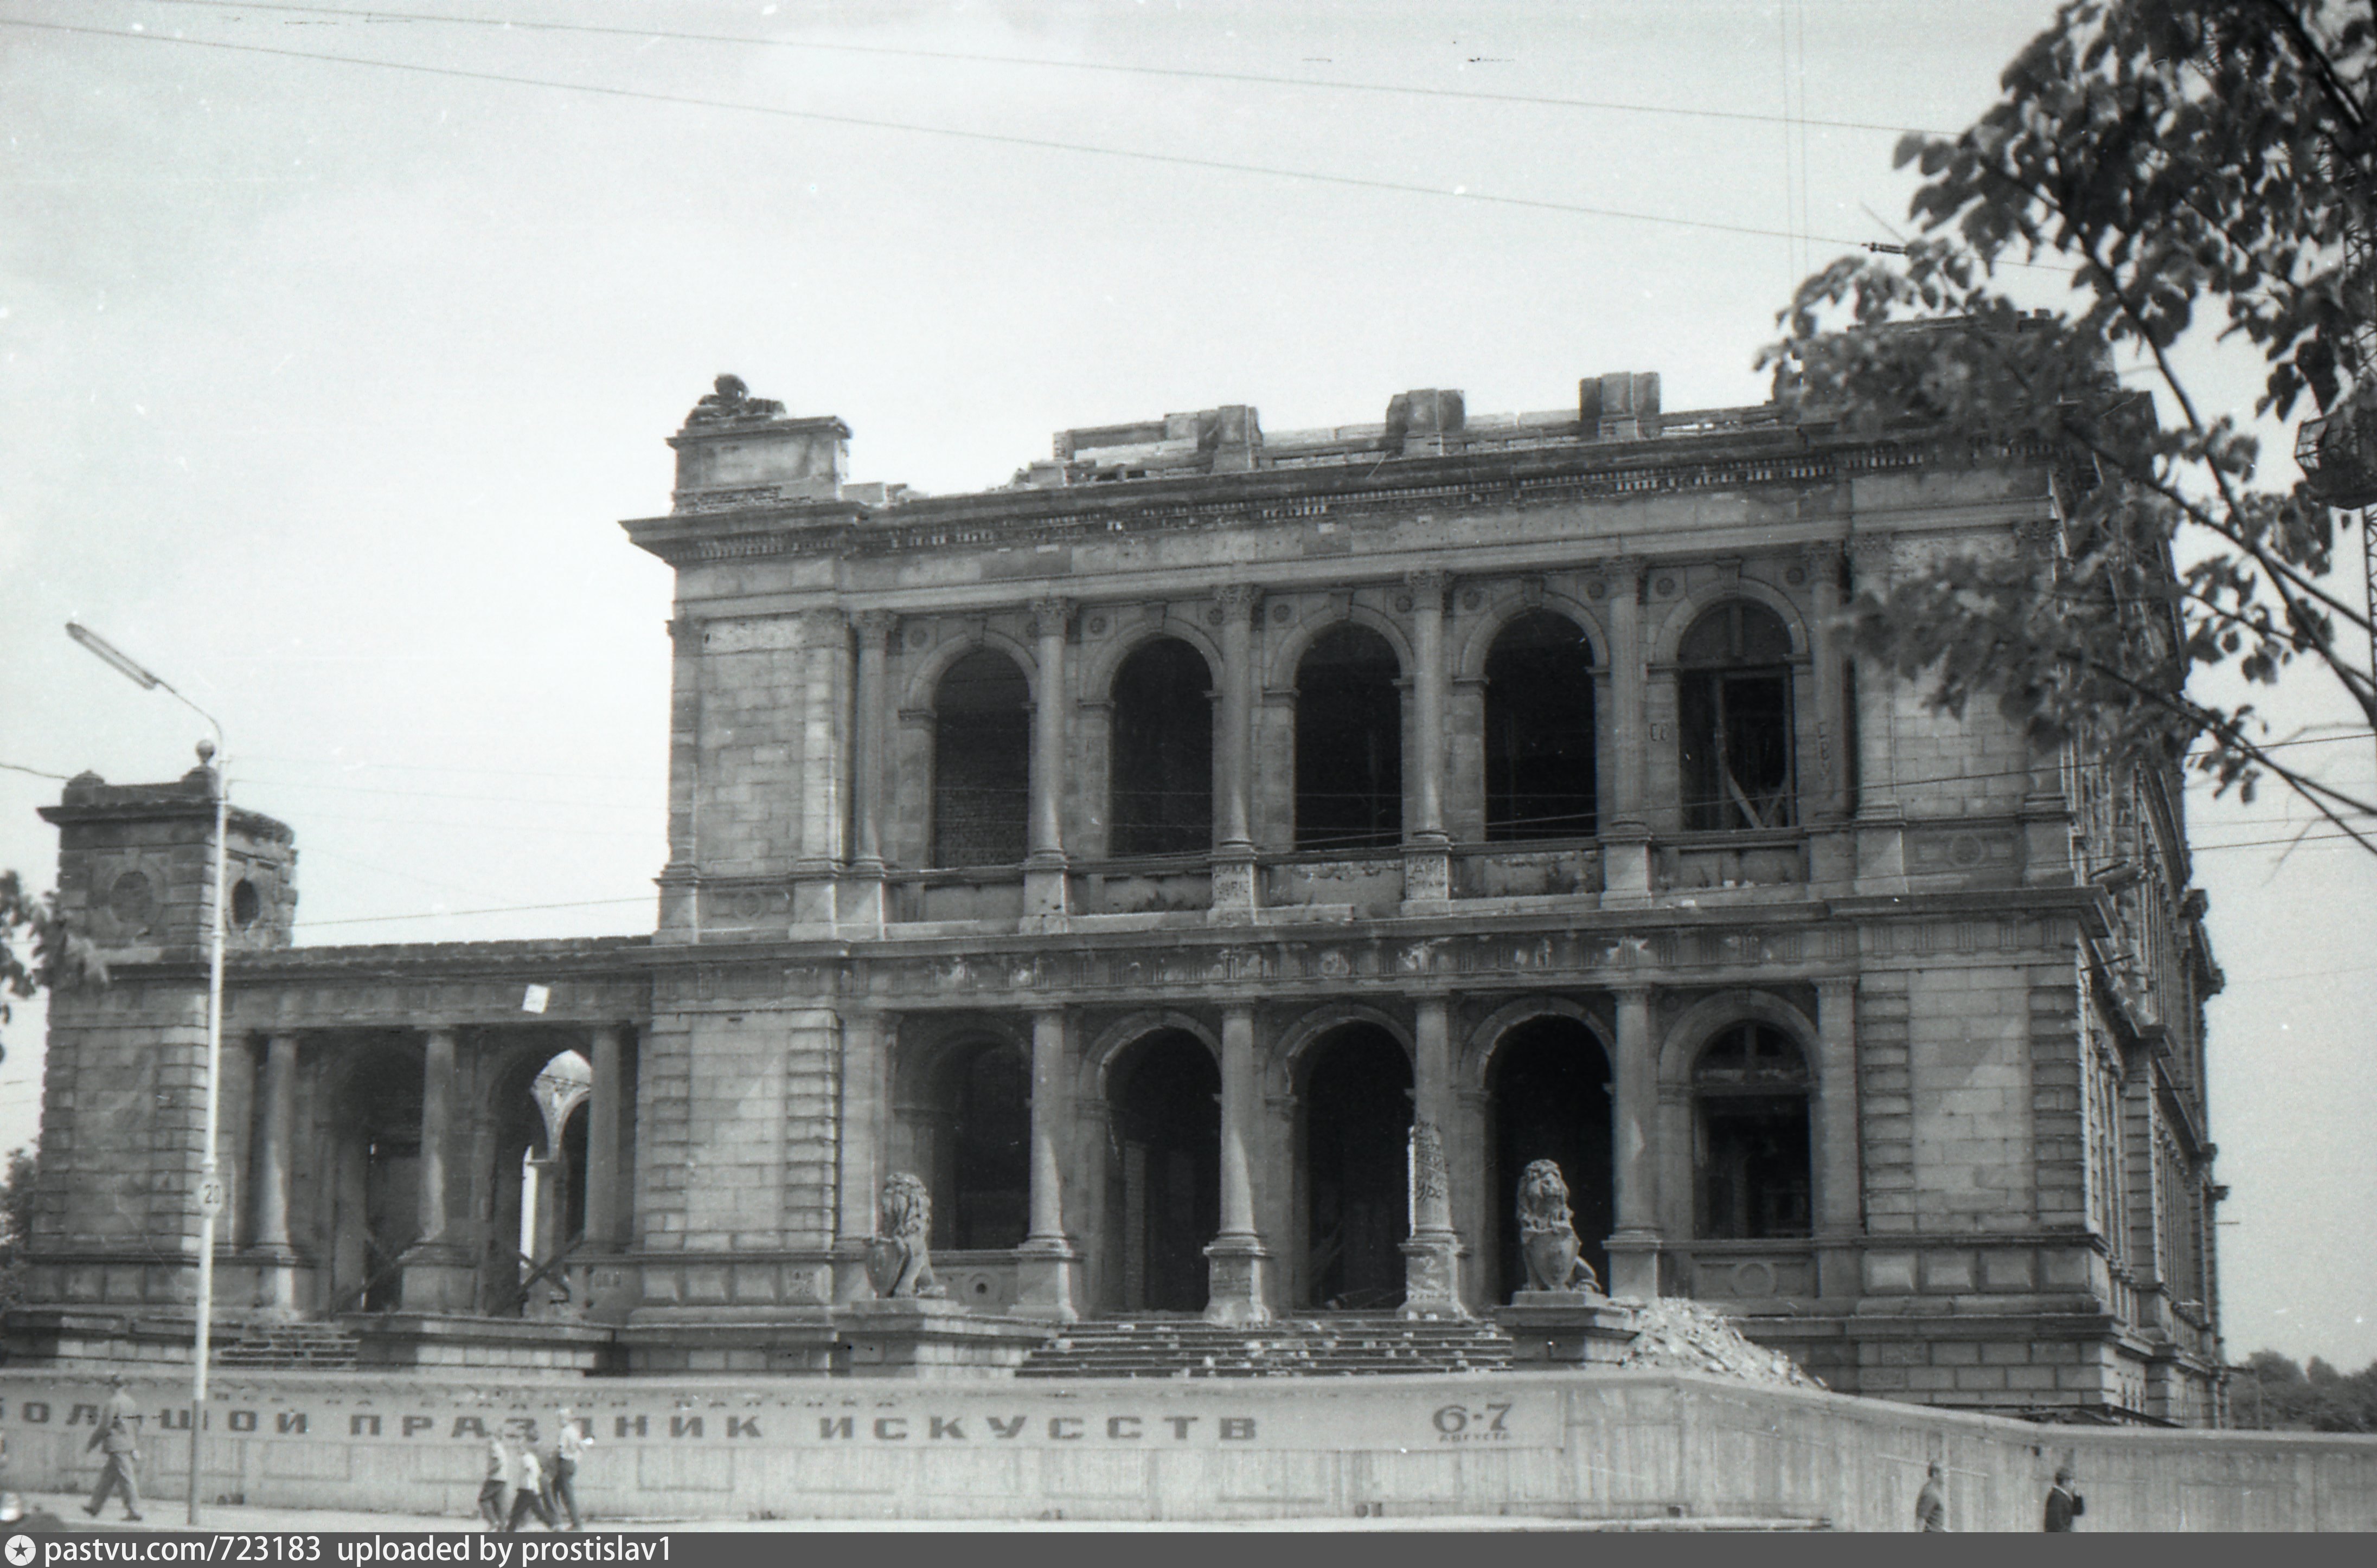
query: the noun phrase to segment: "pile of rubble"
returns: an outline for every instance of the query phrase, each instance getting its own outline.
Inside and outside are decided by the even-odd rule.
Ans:
[[[1636,1307],[1636,1337],[1619,1364],[1629,1367],[1703,1372],[1763,1384],[1822,1389],[1822,1383],[1805,1372],[1786,1354],[1752,1344],[1742,1336],[1721,1313],[1693,1301],[1662,1297]]]

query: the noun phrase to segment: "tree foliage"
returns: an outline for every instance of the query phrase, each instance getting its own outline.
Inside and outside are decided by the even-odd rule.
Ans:
[[[1785,401],[1858,433],[1927,438],[1976,459],[2010,451],[2045,457],[2059,475],[2060,537],[2013,554],[1966,553],[1914,580],[1860,587],[1850,611],[1857,644],[1953,712],[1984,693],[2043,746],[2083,733],[2119,767],[2184,755],[2223,792],[2274,776],[2371,849],[2377,841],[2350,821],[2367,803],[2320,782],[2281,749],[2254,701],[2209,698],[2190,674],[2227,665],[2252,689],[2305,671],[2329,680],[2377,722],[2365,612],[2334,580],[2339,519],[2304,487],[2255,487],[2258,445],[2234,415],[2204,408],[2181,364],[2201,342],[2258,356],[2256,413],[2286,418],[2310,399],[2377,433],[2370,228],[2377,159],[2369,105],[2377,84],[2377,27],[2364,0],[2071,0],[2002,73],[2001,101],[1958,137],[1904,139],[1897,159],[1928,177],[1910,206],[1924,232],[1898,256],[1845,257],[1801,285],[1769,355]],[[2057,312],[2023,310],[2004,287],[2010,267],[2066,270],[2073,299]],[[2124,359],[2148,375],[2165,411],[2116,373]]]
[[[2258,1351],[2229,1373],[2229,1401],[2231,1424],[2248,1429],[2311,1431],[2353,1433],[2377,1432],[2377,1362],[2354,1374],[2345,1374],[2317,1356],[2305,1368],[2275,1351]]]
[[[38,1171],[36,1157],[21,1147],[8,1153],[4,1176],[0,1176],[0,1312],[13,1307],[21,1301],[26,1248],[31,1235],[33,1201]]]
[[[56,913],[54,895],[36,897],[27,892],[18,873],[0,870],[0,1025],[12,1018],[11,999],[29,999],[42,989],[55,984],[105,981],[106,969],[94,944],[76,932]]]

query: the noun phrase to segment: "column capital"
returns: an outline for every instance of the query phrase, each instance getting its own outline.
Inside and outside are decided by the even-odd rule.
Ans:
[[[1441,597],[1453,582],[1453,574],[1439,568],[1423,568],[1407,572],[1404,579],[1405,586],[1415,592],[1415,602],[1427,602],[1425,596],[1432,594],[1436,596],[1438,604],[1441,608]]]
[[[1077,607],[1075,601],[1067,598],[1051,596],[1031,601],[1030,610],[1034,634],[1041,638],[1060,637],[1066,635]]]
[[[1883,532],[1852,534],[1845,541],[1845,550],[1860,573],[1887,570],[1892,563],[1895,543],[1895,534]]]
[[[1637,555],[1621,555],[1608,558],[1600,563],[1597,569],[1605,576],[1614,581],[1637,586],[1650,568],[1648,558]]]
[[[846,632],[849,624],[842,610],[837,606],[810,606],[798,613],[806,630],[814,635],[825,636],[839,635]]]
[[[1261,600],[1262,590],[1254,585],[1244,583],[1230,583],[1215,587],[1212,595],[1214,601],[1227,615],[1234,612],[1249,618]]]
[[[1845,542],[1839,540],[1822,539],[1808,541],[1803,545],[1801,552],[1803,561],[1813,572],[1830,566],[1836,571],[1845,552]]]
[[[1858,980],[1857,975],[1829,975],[1814,977],[1811,982],[1815,987],[1822,1001],[1835,997],[1854,997]]]
[[[890,632],[896,627],[900,618],[896,612],[882,608],[859,611],[852,619],[863,647],[881,647],[886,646]]]
[[[1649,980],[1608,980],[1604,986],[1613,996],[1623,1002],[1647,1002],[1657,986]]]

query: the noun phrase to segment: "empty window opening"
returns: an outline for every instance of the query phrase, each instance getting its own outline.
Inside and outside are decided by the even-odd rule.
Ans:
[[[1296,684],[1296,844],[1299,849],[1382,847],[1399,844],[1402,834],[1402,706],[1397,657],[1383,636],[1365,627],[1341,624],[1319,637],[1299,663]]]
[[[998,1043],[979,1048],[951,1063],[947,1086],[950,1092],[948,1206],[935,1213],[936,1243],[959,1250],[1011,1249],[1024,1240],[1029,1216],[1030,1074],[1025,1051],[1013,1044]]]
[[[1808,1236],[1811,1230],[1809,1078],[1799,1048],[1779,1030],[1747,1022],[1724,1030],[1703,1050],[1694,1069],[1693,1085],[1698,1113],[1694,1151],[1698,1197],[1698,1234],[1705,1239],[1749,1240]]]
[[[1408,1235],[1407,1145],[1413,1118],[1410,1063],[1397,1039],[1375,1025],[1350,1025],[1317,1047],[1303,1096],[1308,1252],[1306,1290],[1308,1305],[1328,1310],[1367,1311],[1392,1308],[1403,1301],[1405,1267],[1399,1245]]]
[[[1544,1016],[1514,1026],[1496,1049],[1489,1079],[1495,1142],[1489,1205],[1499,1217],[1497,1289],[1501,1297],[1524,1287],[1527,1276],[1520,1253],[1517,1198],[1523,1176],[1533,1160],[1550,1159],[1560,1168],[1583,1257],[1606,1288],[1608,1278],[1606,1241],[1614,1224],[1613,1106],[1609,1061],[1597,1037],[1583,1023],[1564,1016]]]
[[[370,1046],[337,1094],[329,1199],[331,1313],[392,1311],[402,1306],[402,1273],[398,1262],[424,1231],[420,1187],[421,1143],[424,1091],[422,1053],[416,1045]]]
[[[956,660],[941,677],[935,699],[933,861],[942,867],[1018,864],[1026,856],[1031,719],[1029,688],[1021,671],[1004,653],[981,647]]]
[[[1780,618],[1762,606],[1739,600],[1719,604],[1702,616],[1688,632],[1679,649],[1678,684],[1683,824],[1689,831],[1779,828],[1795,821],[1791,649],[1788,631]]]
[[[1203,657],[1190,646],[1175,638],[1159,638],[1141,647],[1127,659],[1114,683],[1109,853],[1118,856],[1204,853],[1211,846],[1212,796],[1212,722],[1210,671]]]
[[[1182,1030],[1163,1030],[1138,1040],[1116,1062],[1109,1077],[1117,1168],[1113,1174],[1108,1211],[1117,1217],[1120,1270],[1117,1304],[1124,1311],[1200,1311],[1208,1301],[1208,1264],[1203,1253],[1219,1230],[1220,1138],[1220,1071],[1204,1043]]]
[[[1517,618],[1498,636],[1486,663],[1486,826],[1489,841],[1589,836],[1596,832],[1595,731],[1592,650],[1582,630],[1565,616],[1535,611]]]

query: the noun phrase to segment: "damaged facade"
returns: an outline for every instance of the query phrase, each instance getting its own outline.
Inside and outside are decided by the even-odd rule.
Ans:
[[[1479,419],[1450,390],[1396,396],[1383,423],[1271,434],[1247,406],[1064,434],[1007,489],[938,499],[844,479],[847,427],[756,399],[726,377],[677,433],[675,510],[625,528],[676,572],[669,837],[655,932],[627,940],[293,948],[295,854],[286,826],[234,811],[221,1160],[233,1186],[216,1275],[224,1323],[340,1321],[381,1360],[829,1373],[848,1365],[884,1178],[914,1170],[932,1194],[934,1268],[984,1324],[1182,1313],[1242,1322],[1339,1310],[1486,1313],[1523,1282],[1512,1195],[1529,1161],[1559,1162],[1589,1262],[1616,1296],[1696,1296],[1845,1391],[1971,1407],[2210,1420],[2220,1356],[2201,1004],[2216,985],[2172,774],[2117,780],[2078,750],[2037,754],[1991,710],[1949,718],[1843,646],[1829,622],[1847,593],[1974,545],[2054,556],[2062,481],[2042,457],[1944,463],[1922,440],[1860,440],[1759,407],[1666,414],[1652,374],[1588,379],[1570,410]],[[18,1357],[187,1356],[197,1246],[210,779],[163,787],[72,782],[57,808],[65,912],[109,953],[113,981],[54,998],[29,1303],[8,1325]],[[1415,1116],[1441,1140],[1449,1226],[1414,1231],[1406,1154]]]

